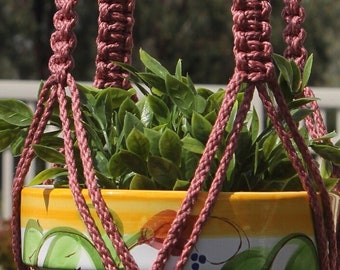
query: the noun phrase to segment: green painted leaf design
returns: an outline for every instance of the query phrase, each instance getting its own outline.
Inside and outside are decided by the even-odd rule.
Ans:
[[[307,235],[300,233],[293,233],[284,237],[278,241],[267,256],[265,265],[264,265],[263,269],[270,269],[279,253],[284,247],[291,243],[295,245],[296,247],[295,251],[292,254],[288,261],[285,269],[294,270],[309,269],[314,270],[318,269],[319,262],[317,252],[315,246],[313,242]],[[309,266],[300,268],[301,266],[305,265],[307,261]]]
[[[13,99],[1,99],[0,102],[0,119],[1,119],[6,122],[15,126],[24,127],[26,127],[30,125],[32,121],[33,116],[33,112],[31,108],[23,102],[19,100]]]
[[[56,227],[56,228],[49,230],[44,236],[42,240],[42,245],[46,242],[52,239],[43,262],[43,267],[49,268],[62,269],[72,268],[76,269],[78,266],[81,252],[81,248],[83,248],[89,256],[88,257],[92,262],[96,270],[97,269],[103,269],[101,258],[91,242],[90,243],[89,239],[80,232],[72,228],[68,227]]]
[[[25,227],[25,230],[23,244],[23,260],[26,264],[31,265],[36,265],[37,263],[37,259],[39,251],[39,246],[41,241],[43,237],[43,230],[37,220],[29,219]]]

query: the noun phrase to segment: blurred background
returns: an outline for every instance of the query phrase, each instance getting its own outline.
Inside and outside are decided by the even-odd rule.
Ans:
[[[137,51],[142,48],[155,57],[168,69],[173,70],[176,63],[179,58],[183,59],[183,71],[189,73],[195,83],[214,84],[226,84],[231,77],[234,67],[231,8],[232,0],[138,0],[136,6],[135,13],[133,65],[139,67]],[[53,0],[0,0],[0,79],[27,80],[35,80],[46,79],[49,74],[47,67],[48,60],[51,54],[49,43],[50,34],[53,30],[52,19],[55,9]],[[304,26],[308,34],[305,42],[305,46],[309,52],[314,54],[313,74],[309,84],[314,86],[331,87],[340,87],[340,81],[340,16],[340,1],[328,0],[302,0],[307,14]],[[75,30],[78,40],[78,46],[73,54],[76,64],[73,74],[77,81],[92,81],[94,74],[94,60],[96,52],[95,40],[97,33],[97,1],[80,0],[77,9],[79,17],[79,22]],[[283,1],[272,0],[272,43],[276,53],[283,54],[284,44],[282,37],[282,32],[284,25],[281,16]],[[14,269],[10,248],[9,223],[0,219],[0,270],[7,270]]]
[[[184,71],[189,73],[195,83],[212,83],[223,84],[228,82],[234,67],[234,59],[232,53],[233,39],[231,30],[232,22],[230,9],[232,1],[218,0],[201,1],[195,0],[164,0],[160,1],[138,0],[135,11],[134,44],[134,55],[141,47],[159,60],[171,70],[179,58],[183,59]],[[52,19],[54,11],[54,0],[0,0],[1,9],[0,14],[0,79],[44,79],[48,76],[47,63],[50,55],[49,36],[53,30]],[[305,45],[309,52],[314,54],[315,62],[311,84],[317,86],[338,86],[340,82],[340,59],[335,56],[340,55],[340,35],[336,34],[340,31],[340,1],[322,0],[302,0],[307,14],[304,26],[308,33]],[[75,51],[76,66],[73,74],[77,80],[92,80],[94,72],[95,41],[97,28],[97,1],[91,1],[79,0],[77,11],[79,15],[79,21],[76,31],[78,38],[78,46]],[[282,53],[284,44],[282,38],[283,23],[281,17],[282,1],[275,0],[271,2],[273,7],[272,18],[273,31],[272,41],[276,53]],[[134,57],[134,64],[138,66],[138,57]]]

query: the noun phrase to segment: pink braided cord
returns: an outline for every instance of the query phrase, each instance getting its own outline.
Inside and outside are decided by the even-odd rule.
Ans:
[[[131,255],[128,251],[107,208],[96,183],[91,156],[86,137],[85,129],[82,125],[82,121],[79,100],[80,102],[79,93],[75,82],[70,72],[73,67],[73,60],[71,55],[76,43],[76,39],[72,31],[75,25],[77,17],[74,11],[77,1],[75,0],[54,0],[58,10],[54,17],[54,23],[56,30],[51,36],[51,47],[54,53],[51,57],[49,63],[51,74],[44,85],[39,97],[36,111],[25,144],[23,152],[16,171],[13,190],[13,216],[12,220],[13,234],[13,250],[18,268],[23,269],[27,268],[22,262],[21,256],[20,229],[20,194],[24,180],[33,157],[32,143],[38,143],[42,135],[47,123],[56,99],[58,99],[60,115],[63,127],[64,147],[69,178],[70,187],[80,214],[84,222],[96,248],[101,256],[105,269],[117,269],[117,266],[103,240],[94,220],[91,215],[79,185],[77,178],[77,170],[74,155],[74,144],[71,137],[70,120],[67,110],[67,103],[65,86],[68,86],[71,96],[71,102],[76,134],[84,168],[84,174],[89,190],[89,194],[102,223],[110,238],[119,258],[126,267],[125,269],[138,269]],[[44,102],[47,100],[46,106],[44,108]]]
[[[94,81],[94,85],[99,88],[104,88],[110,86],[119,87],[125,89],[129,88],[130,84],[127,78],[128,73],[113,62],[116,61],[129,64],[131,61],[131,54],[133,45],[132,32],[134,22],[133,13],[135,2],[134,0],[99,0],[99,11],[97,45],[96,72]]]
[[[216,200],[226,170],[236,146],[240,126],[248,110],[254,87],[256,85],[265,108],[285,147],[294,167],[298,173],[303,186],[308,193],[316,229],[316,236],[322,269],[337,269],[337,247],[329,196],[313,159],[291,116],[278,86],[271,60],[272,50],[269,40],[270,33],[269,16],[271,9],[269,1],[255,1],[234,1],[232,11],[233,11],[234,25],[233,30],[235,43],[234,50],[236,65],[234,76],[227,88],[226,95],[217,120],[207,144],[207,150],[213,145],[212,150],[219,143],[220,137],[215,138],[214,133],[222,120],[227,121],[230,110],[234,101],[233,97],[236,93],[241,82],[246,81],[248,85],[244,102],[240,109],[221,162],[205,203],[189,239],[185,246],[175,269],[182,269],[187,261],[189,255],[198,238],[200,232]],[[213,154],[205,150],[187,195],[176,217],[153,266],[154,270],[163,268],[176,242],[176,236],[180,234],[191,211],[206,175],[206,166],[210,165],[211,157],[206,153]],[[300,160],[292,143],[291,138],[295,141],[309,170],[321,193],[322,210],[308,173]],[[273,92],[280,111],[275,111],[263,82],[267,82]],[[283,128],[281,114],[283,114],[284,119],[288,124],[291,134]],[[204,164],[202,170],[201,176],[200,164]]]

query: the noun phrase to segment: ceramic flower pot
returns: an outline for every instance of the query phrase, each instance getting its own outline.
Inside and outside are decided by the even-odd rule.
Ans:
[[[307,196],[305,192],[238,193],[221,193],[210,218],[203,231],[193,251],[185,269],[199,270],[208,269],[263,269],[264,265],[271,266],[271,269],[318,269],[318,264],[313,227]],[[55,269],[103,269],[100,257],[94,248],[78,213],[70,191],[66,189],[54,189],[47,186],[38,188],[24,188],[22,192],[21,222],[23,259],[26,264],[37,267]],[[102,190],[103,195],[124,238],[125,242],[141,269],[150,269],[170,225],[185,195],[186,192],[109,190]],[[173,269],[177,259],[200,209],[206,195],[201,193],[189,223],[167,265],[167,269]],[[335,211],[338,212],[338,197],[331,194]],[[112,250],[107,236],[103,233],[103,238]],[[84,193],[91,210],[91,203],[84,189]]]

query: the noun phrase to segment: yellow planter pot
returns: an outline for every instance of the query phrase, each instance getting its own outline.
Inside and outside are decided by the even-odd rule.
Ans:
[[[284,269],[288,265],[291,269],[318,269],[313,225],[306,192],[270,192],[262,193],[238,192],[236,193],[221,193],[209,220],[205,226],[199,241],[196,245],[187,264],[186,269],[198,270],[229,269],[262,269],[261,265],[267,261],[272,261],[272,269]],[[46,187],[24,188],[22,192],[21,216],[23,260],[27,265],[56,269],[103,269],[100,258],[93,246],[78,212],[69,189],[56,189]],[[111,211],[128,247],[141,269],[150,269],[170,225],[186,193],[174,191],[140,191],[118,190],[102,190],[103,197]],[[201,193],[191,217],[190,224],[183,234],[167,265],[167,269],[173,269],[182,248],[207,194]],[[338,211],[339,198],[335,195],[331,194],[335,212]],[[83,192],[90,207],[95,212],[85,189]],[[113,254],[115,254],[102,228],[100,229]]]

